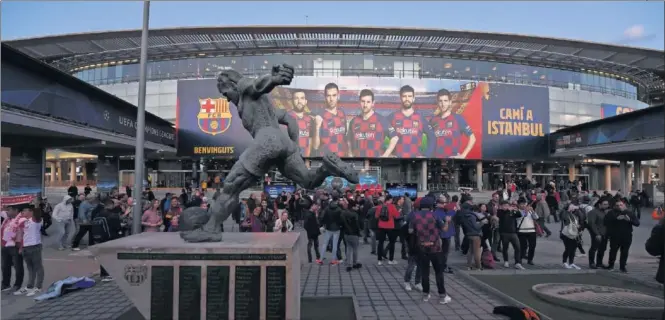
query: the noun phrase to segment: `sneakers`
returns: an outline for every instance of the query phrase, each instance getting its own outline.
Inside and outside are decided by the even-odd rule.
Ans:
[[[431,295],[429,294],[424,294],[423,296],[423,300],[424,302],[428,302],[431,297]]]
[[[324,264],[322,263],[324,262],[320,259],[316,259],[315,262],[320,265]]]
[[[421,284],[419,283],[417,285],[416,283],[414,287],[417,291],[421,291],[422,293],[423,289],[423,288]]]
[[[570,264],[569,266],[573,269],[577,270],[581,270],[581,267],[580,267],[575,264]]]
[[[33,296],[41,292],[41,289],[39,288],[30,288],[32,289],[27,289],[28,291],[26,295],[27,297]]]
[[[7,292],[12,290],[14,288],[10,286],[8,287],[3,287],[1,290],[1,292]]]
[[[509,268],[510,266],[509,262],[505,261],[503,265],[504,268]]]
[[[352,266],[353,269],[357,269],[362,268],[362,264],[361,263],[357,263]]]
[[[382,261],[378,261],[377,265],[380,266],[384,265],[383,264],[383,262]]]
[[[82,250],[78,247],[74,248],[72,248],[72,251],[78,251]]]
[[[576,257],[586,257],[587,255],[583,253],[579,253],[581,254],[576,254]]]
[[[525,268],[519,263],[518,263],[514,265],[514,268],[518,270],[525,270]]]
[[[410,283],[408,282],[407,281],[404,285],[405,290],[408,291],[412,291],[412,288]]]
[[[398,261],[390,260],[388,262],[389,265],[397,265],[398,263]]]
[[[563,266],[565,269],[572,269],[572,267],[570,263],[569,265],[566,261],[565,263],[564,261]]]
[[[102,277],[101,281],[104,282],[110,282],[114,280],[111,276],[105,276],[107,277]]]
[[[25,287],[19,289],[14,292],[13,291],[13,295],[17,296],[22,295],[28,293],[28,289]]]
[[[332,260],[330,264],[333,265],[337,265],[341,262],[338,260]]]
[[[444,297],[440,299],[439,304],[444,305],[449,303],[453,300],[449,297],[451,296],[445,295]]]

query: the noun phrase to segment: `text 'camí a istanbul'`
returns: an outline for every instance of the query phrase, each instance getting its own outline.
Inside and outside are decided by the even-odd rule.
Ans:
[[[493,135],[520,136],[525,136],[544,137],[543,123],[534,122],[533,111],[523,106],[519,108],[503,108],[499,109],[499,118],[502,120],[497,120],[487,121],[487,135]]]

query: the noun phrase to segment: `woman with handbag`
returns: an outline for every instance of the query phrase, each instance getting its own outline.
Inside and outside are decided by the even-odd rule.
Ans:
[[[573,269],[580,270],[581,268],[574,264],[575,254],[578,244],[578,238],[580,234],[580,217],[581,215],[578,207],[572,204],[564,211],[562,211],[561,218],[561,227],[560,238],[562,239],[564,246],[564,250],[562,258],[563,267],[567,269]]]

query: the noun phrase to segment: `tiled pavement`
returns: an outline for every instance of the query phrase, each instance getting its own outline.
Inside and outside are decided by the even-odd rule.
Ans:
[[[418,319],[473,320],[505,319],[491,314],[493,306],[505,304],[501,298],[482,290],[459,273],[464,272],[465,258],[455,251],[451,253],[450,264],[459,270],[454,275],[446,275],[446,288],[453,301],[446,305],[439,305],[436,293],[429,302],[422,302],[421,293],[415,291],[407,292],[402,287],[406,261],[400,259],[398,265],[377,265],[375,256],[369,254],[369,245],[362,245],[360,255],[363,268],[347,273],[342,266],[318,265],[306,263],[302,265],[301,274],[302,296],[355,296],[363,319]],[[131,303],[114,283],[101,283],[93,288],[67,295],[57,299],[40,303],[11,319],[51,320],[68,319],[115,319],[132,308]],[[619,277],[628,277],[657,286],[653,279],[657,266],[657,260],[644,253],[643,244],[650,227],[646,226],[636,233],[629,263],[630,274],[626,275],[615,274]],[[561,241],[552,237],[539,239],[536,256],[536,266],[525,266],[533,272],[553,272],[562,275],[562,282],[569,271],[561,269],[560,263],[562,248]],[[487,270],[482,272],[504,273],[509,272],[499,266],[499,270]],[[585,267],[586,258],[580,258],[579,265]],[[306,252],[302,248],[303,261],[306,261]],[[432,292],[436,291],[432,276]]]

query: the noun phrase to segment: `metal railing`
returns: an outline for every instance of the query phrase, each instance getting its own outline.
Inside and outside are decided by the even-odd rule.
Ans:
[[[361,69],[296,69],[295,76],[347,77],[380,77],[404,79],[428,79],[451,80],[483,81],[525,85],[554,87],[616,95],[631,99],[637,99],[636,93],[614,88],[592,86],[584,84],[551,80],[532,79],[524,77],[491,75],[487,74],[483,74],[465,75],[460,73],[449,76],[436,75],[436,72],[420,71],[371,70]],[[218,71],[210,71],[206,72],[193,72],[177,73],[155,74],[148,75],[148,81],[154,81],[215,78],[218,74]],[[138,76],[126,76],[118,77],[89,80],[85,80],[89,83],[95,85],[105,85],[123,83],[139,82]],[[243,75],[253,77],[265,74],[266,70],[251,71],[239,72]]]

